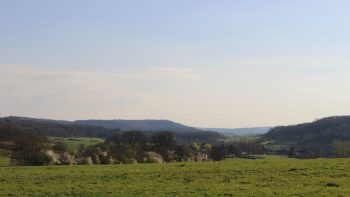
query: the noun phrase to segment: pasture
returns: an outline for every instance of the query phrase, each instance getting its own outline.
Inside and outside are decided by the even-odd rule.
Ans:
[[[9,166],[10,166],[10,164],[11,152],[7,150],[0,149],[0,167]]]
[[[87,196],[260,196],[350,196],[350,159],[323,159],[301,160],[270,156],[257,160],[231,159],[220,162],[194,163],[147,164],[83,166],[52,166],[30,167],[0,167],[0,194],[7,196],[66,196],[70,195]]]
[[[58,137],[49,137],[48,139],[52,142],[63,142],[67,147],[69,151],[74,152],[78,149],[78,148],[82,143],[84,146],[88,146],[100,143],[105,141],[104,139],[98,138],[79,137],[72,137],[68,138]]]

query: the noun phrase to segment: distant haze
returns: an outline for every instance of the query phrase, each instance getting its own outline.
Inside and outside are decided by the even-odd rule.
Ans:
[[[312,121],[317,118],[349,114],[350,55],[350,1],[321,1],[317,0],[271,1],[230,1],[183,0],[173,1],[122,1],[114,0],[98,1],[72,0],[48,1],[44,0],[30,1],[1,0],[0,8],[0,116],[23,116],[66,120],[91,119],[166,119],[197,127],[226,128],[257,127],[267,125],[286,125]]]
[[[217,132],[222,134],[226,136],[228,136],[241,135],[239,136],[249,135],[264,134],[268,132],[272,127],[255,127],[251,128],[199,128],[203,130],[208,130]]]

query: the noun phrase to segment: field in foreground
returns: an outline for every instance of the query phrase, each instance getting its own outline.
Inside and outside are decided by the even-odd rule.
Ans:
[[[350,196],[350,159],[328,159],[300,160],[277,157],[266,157],[265,159],[253,160],[233,159],[220,162],[196,163],[148,164],[126,165],[84,166],[57,166],[35,167],[0,167],[0,195],[29,196],[63,196],[67,195],[90,196]]]

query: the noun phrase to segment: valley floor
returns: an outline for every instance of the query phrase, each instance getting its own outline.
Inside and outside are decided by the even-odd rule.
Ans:
[[[260,196],[350,196],[350,159],[327,159],[299,160],[280,157],[266,156],[265,159],[254,160],[232,159],[220,162],[196,163],[147,164],[127,165],[73,166],[16,167],[0,167],[0,196],[68,196],[72,195],[83,196]]]

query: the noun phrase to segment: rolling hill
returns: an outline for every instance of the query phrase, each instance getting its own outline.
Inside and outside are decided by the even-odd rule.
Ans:
[[[225,138],[222,135],[216,132],[209,131],[205,131],[190,127],[167,120],[90,120],[68,121],[32,118],[11,116],[9,117],[0,118],[0,128],[6,128],[6,126],[13,126],[23,130],[32,131],[44,136],[59,137],[89,137],[108,138],[112,136],[116,133],[133,130],[143,131],[145,134],[150,135],[154,132],[163,131],[169,131],[174,133],[176,139],[180,142],[201,141],[199,142],[215,143],[220,139]]]
[[[110,129],[115,129],[117,128],[123,131],[133,130],[148,131],[172,131],[176,132],[195,131],[199,131],[199,129],[187,126],[167,120],[77,120],[79,121],[74,121],[75,124],[84,125],[88,125],[97,126]]]
[[[264,138],[271,140],[283,142],[299,144],[299,145],[316,144],[331,144],[335,140],[350,140],[350,116],[336,116],[332,117],[329,117],[317,120],[313,122],[295,125],[289,126],[281,126],[271,129],[268,133],[264,135]]]
[[[53,120],[45,119],[41,119],[22,117],[16,117],[12,116],[8,117],[0,118],[0,126],[7,125],[17,127],[22,130],[32,131],[45,136],[66,137],[95,137],[106,138],[111,137],[114,133],[119,132],[119,129],[107,129],[102,127],[85,125],[79,125],[69,121]]]

